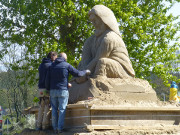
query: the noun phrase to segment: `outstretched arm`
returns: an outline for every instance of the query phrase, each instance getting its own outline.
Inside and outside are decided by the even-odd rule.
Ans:
[[[81,71],[79,70],[78,70],[71,65],[69,63],[68,70],[70,73],[71,74],[75,77],[85,76],[86,74],[86,70]]]

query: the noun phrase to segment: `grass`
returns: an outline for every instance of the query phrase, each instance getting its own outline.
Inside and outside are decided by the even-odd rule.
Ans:
[[[33,129],[35,128],[35,116],[33,115],[27,115],[26,117],[22,117],[19,121],[20,122],[16,122],[16,118],[14,117],[11,118],[10,116],[6,115],[7,116],[3,116],[3,127],[2,125],[3,131],[3,135],[14,135],[15,133],[19,133],[23,131],[24,128],[28,128]],[[4,124],[4,123],[7,118],[10,120],[11,124],[7,125]]]

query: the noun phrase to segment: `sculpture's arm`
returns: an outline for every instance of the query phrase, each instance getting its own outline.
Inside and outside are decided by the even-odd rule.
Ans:
[[[110,57],[109,56],[113,48],[113,43],[110,41],[106,39],[105,39],[103,40],[102,41],[97,51],[95,58],[87,65],[86,69],[88,69],[93,72],[97,63],[99,59],[104,58]]]

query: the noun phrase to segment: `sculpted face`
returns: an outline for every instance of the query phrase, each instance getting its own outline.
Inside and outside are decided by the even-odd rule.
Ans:
[[[89,17],[89,19],[92,23],[95,28],[95,35],[98,36],[102,34],[107,28],[106,24],[103,22],[101,18],[94,14],[90,14]]]
[[[94,14],[90,14],[89,19],[92,23],[95,28],[97,29],[101,28],[100,27],[103,23],[103,22],[99,17]]]

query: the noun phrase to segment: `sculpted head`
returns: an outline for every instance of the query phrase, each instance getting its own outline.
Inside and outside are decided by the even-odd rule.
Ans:
[[[106,25],[104,23],[101,19],[101,18],[97,16],[98,15],[91,13],[93,14],[89,14],[89,19],[92,23],[96,29],[101,29],[99,28],[103,25],[102,24]]]
[[[119,27],[116,19],[113,12],[107,7],[103,5],[96,5],[89,11],[88,16],[89,14],[89,18],[92,23],[96,29],[96,30],[100,28],[98,27],[103,27],[98,25],[102,24],[106,24],[104,25],[113,31],[120,36]]]

